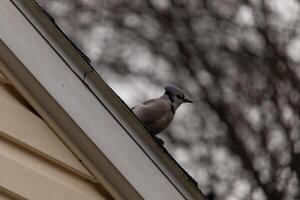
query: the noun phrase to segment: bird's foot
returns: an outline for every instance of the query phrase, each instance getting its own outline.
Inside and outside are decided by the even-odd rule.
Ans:
[[[157,142],[163,146],[164,145],[164,141],[158,137],[156,136],[154,136],[154,138]]]
[[[144,124],[143,124],[145,129],[147,130],[149,134],[153,136],[156,142],[157,142],[161,145],[163,146],[164,145],[164,141],[158,137],[154,135],[156,134],[152,133],[152,132],[149,126],[148,126]]]

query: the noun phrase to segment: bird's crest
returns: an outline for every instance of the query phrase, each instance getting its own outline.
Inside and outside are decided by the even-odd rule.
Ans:
[[[180,89],[177,87],[173,85],[167,85],[165,88],[166,93],[169,93],[173,95],[178,95],[176,94],[180,95],[184,95],[184,92]]]

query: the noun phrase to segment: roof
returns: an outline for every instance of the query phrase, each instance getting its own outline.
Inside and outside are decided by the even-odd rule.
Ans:
[[[53,19],[40,7],[33,1],[11,0],[2,2],[0,6],[0,59],[9,67],[0,69],[13,83],[20,92],[32,105],[48,124],[73,151],[81,158],[81,154],[87,155],[88,160],[81,160],[90,170],[110,188],[120,194],[115,198],[136,199],[206,199],[193,180],[170,155],[164,147],[157,143],[142,125],[127,106],[113,91],[96,72],[90,64],[88,59],[67,37],[58,27]]]

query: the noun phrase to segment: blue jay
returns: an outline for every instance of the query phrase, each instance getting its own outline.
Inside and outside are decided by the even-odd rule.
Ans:
[[[154,99],[149,100],[143,103],[132,108],[133,113],[135,114],[148,130],[151,134],[156,135],[161,132],[170,124],[174,117],[177,108],[183,103],[192,103],[193,101],[187,98],[183,92],[183,91],[176,87],[177,86],[169,85],[164,88],[166,92],[161,97]]]

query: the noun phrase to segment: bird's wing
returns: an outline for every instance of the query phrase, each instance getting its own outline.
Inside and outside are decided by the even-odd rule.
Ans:
[[[160,119],[164,117],[167,112],[169,112],[170,108],[170,103],[162,99],[153,99],[145,102],[132,108],[132,110],[137,117],[144,123],[147,124],[155,122]]]
[[[148,100],[139,105],[132,107],[131,110],[137,109],[135,108],[138,107],[149,104],[153,103],[156,99],[152,99]]]

